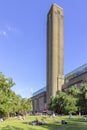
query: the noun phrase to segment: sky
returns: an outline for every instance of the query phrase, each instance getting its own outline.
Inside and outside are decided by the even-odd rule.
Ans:
[[[12,87],[12,90],[16,92],[15,93],[20,95],[25,98],[28,98],[32,96],[32,93],[45,86],[46,86],[46,36],[46,32],[47,14],[53,2],[54,3],[55,3],[62,7],[64,11],[64,74],[66,74],[78,67],[86,63],[87,63],[87,0],[0,0],[0,72],[2,72],[5,76],[9,78],[11,77],[16,84],[16,85]]]

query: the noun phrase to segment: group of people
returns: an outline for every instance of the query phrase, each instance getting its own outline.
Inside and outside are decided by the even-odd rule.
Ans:
[[[17,116],[17,119],[20,120],[24,120],[25,118],[25,116],[21,115]]]
[[[36,120],[32,121],[31,124],[34,125],[44,125],[45,123],[44,119],[42,118],[41,120],[43,121],[39,121],[36,117]]]

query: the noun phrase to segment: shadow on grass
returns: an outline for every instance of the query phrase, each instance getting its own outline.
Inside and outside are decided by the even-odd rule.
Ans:
[[[17,127],[6,125],[8,126],[6,126],[0,129],[3,130],[25,130],[22,128]]]
[[[43,129],[52,130],[87,130],[87,125],[84,121],[84,123],[82,122],[81,124],[80,119],[78,122],[73,120],[74,119],[66,121],[69,123],[65,124],[67,125],[61,124],[62,123],[57,121],[53,122],[47,123],[43,125],[40,125],[40,129],[39,129],[38,125],[33,126],[28,123],[30,122],[22,122],[23,124],[30,125],[31,126],[30,130],[36,130],[38,126],[38,129],[39,130],[41,130],[41,126]],[[3,128],[3,130],[4,130],[4,129]]]
[[[22,122],[24,124],[30,125],[32,127],[31,130],[34,130],[37,129],[38,126],[40,126],[40,128],[42,127],[43,128],[48,130],[65,130],[65,128],[61,128],[61,124],[58,122],[53,123],[51,122],[51,123],[47,123],[43,125],[35,125],[34,127],[32,124],[29,124],[28,122]],[[38,130],[39,130],[39,129]],[[41,129],[40,129],[41,130]]]
[[[50,123],[45,123],[47,124],[41,126],[44,128],[46,128],[50,130],[54,130],[54,129],[59,127],[59,125],[58,124]]]

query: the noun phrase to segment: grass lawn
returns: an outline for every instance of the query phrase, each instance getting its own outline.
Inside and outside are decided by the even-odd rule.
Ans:
[[[54,119],[51,117],[46,117],[45,120],[46,125],[45,123],[45,125],[37,126],[33,126],[29,124],[29,122],[36,119],[36,116],[28,116],[30,117],[26,117],[25,120],[19,120],[16,118],[9,118],[2,122],[0,122],[0,130],[87,130],[87,121],[84,121],[82,117],[79,117],[73,116],[72,120],[71,118],[70,120],[68,116],[59,116]],[[66,125],[61,124],[61,120],[64,119],[69,123],[65,124]],[[40,122],[42,117],[41,116],[37,116],[37,117]]]

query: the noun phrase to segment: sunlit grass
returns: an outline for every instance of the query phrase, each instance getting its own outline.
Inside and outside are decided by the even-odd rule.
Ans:
[[[84,121],[82,117],[75,116],[74,115],[72,119],[68,119],[70,118],[67,116],[58,116],[54,119],[51,117],[46,117],[44,118],[45,122],[45,125],[37,126],[33,126],[28,123],[31,122],[31,121],[36,119],[37,117],[40,122],[42,117],[43,116],[29,116],[24,119],[26,120],[19,120],[15,117],[13,118],[9,118],[2,122],[0,122],[0,130],[87,130],[87,121]],[[67,124],[65,125],[61,124],[61,120],[63,119],[67,121]]]

